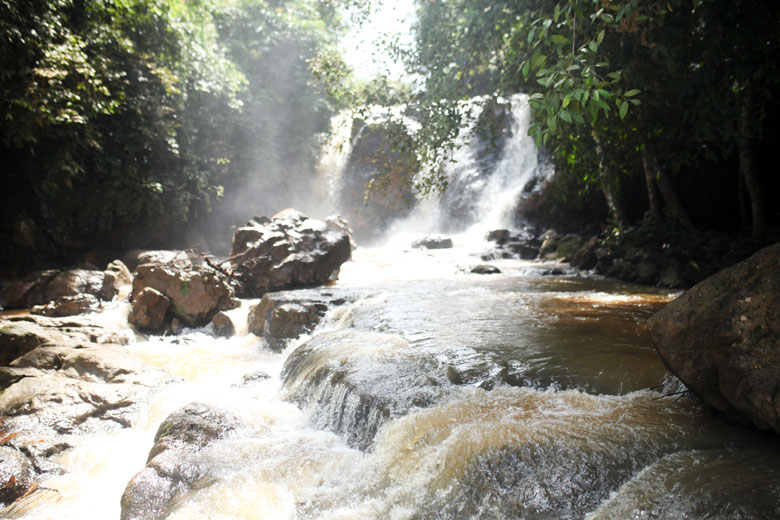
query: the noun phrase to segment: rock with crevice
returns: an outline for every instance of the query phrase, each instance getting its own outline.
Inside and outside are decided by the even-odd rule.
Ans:
[[[234,308],[238,305],[234,292],[223,273],[208,266],[199,266],[189,262],[178,265],[167,263],[147,263],[137,267],[133,276],[133,285],[131,322],[150,332],[158,332],[162,325],[159,321],[159,309],[164,306],[164,300],[158,295],[162,295],[170,302],[164,314],[166,320],[179,319],[187,327],[198,327],[207,325],[216,313]],[[148,289],[153,289],[157,293],[152,293]]]
[[[270,291],[322,285],[336,280],[342,264],[351,258],[350,236],[336,224],[310,218],[296,210],[288,209],[279,213],[272,218],[256,217],[238,230],[234,234],[231,261],[232,275],[238,295],[242,297],[259,297]]]
[[[772,429],[780,433],[780,311],[780,242],[760,251],[748,259],[716,274],[696,285],[682,296],[670,303],[650,320],[651,334],[657,350],[667,368],[683,381],[691,390],[716,409],[733,418],[744,417],[759,429]]]
[[[208,468],[198,460],[198,453],[216,440],[224,438],[234,431],[242,424],[239,418],[229,412],[212,408],[200,403],[192,403],[168,416],[159,427],[149,454],[146,467],[134,476],[128,484],[121,498],[121,520],[153,520],[166,517],[168,507],[186,494],[195,483],[208,475]]]

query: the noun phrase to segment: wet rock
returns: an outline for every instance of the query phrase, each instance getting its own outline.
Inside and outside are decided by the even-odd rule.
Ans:
[[[223,274],[209,267],[199,267],[190,263],[181,267],[168,264],[142,264],[134,272],[132,303],[133,309],[132,313],[140,320],[144,313],[142,293],[149,288],[156,290],[170,300],[166,315],[178,319],[188,327],[206,326],[217,312],[234,308],[239,304],[234,297],[234,293]],[[155,331],[151,326],[157,323],[158,313],[148,314],[150,326],[148,330]],[[158,295],[146,297],[156,305],[163,306]]]
[[[371,122],[360,120],[353,121],[351,151],[340,180],[338,205],[348,220],[359,242],[367,242],[381,237],[392,222],[409,214],[416,202],[409,180],[418,169],[419,164],[411,146],[411,137],[403,124],[393,121],[380,121],[372,118]]]
[[[150,287],[145,287],[138,292],[135,296],[132,304],[131,311],[128,317],[128,322],[136,327],[140,330],[149,331],[159,331],[162,327],[165,321],[167,311],[170,305],[170,300],[163,294],[159,291]]]
[[[236,232],[233,239],[232,268],[238,294],[243,297],[260,297],[267,292],[284,289],[320,285],[336,280],[341,265],[351,257],[350,236],[335,226],[319,220],[309,218],[296,210],[288,209],[271,218],[257,217]]]
[[[134,271],[140,265],[147,264],[168,265],[172,267],[186,268],[193,265],[193,256],[184,251],[178,250],[147,250],[135,249],[127,252],[122,259],[123,263],[127,266],[130,271]]]
[[[101,306],[100,300],[96,297],[90,294],[81,294],[73,296],[64,296],[51,301],[44,305],[36,305],[30,310],[31,314],[55,317],[60,317],[71,316],[93,312],[99,310]]]
[[[545,260],[558,260],[569,261],[574,255],[584,244],[585,240],[580,235],[572,234],[560,234],[554,230],[549,230],[542,235],[542,242],[539,252],[539,258]]]
[[[16,321],[14,322],[0,322],[0,366],[6,366],[15,359],[21,356],[43,344],[68,340],[67,336],[58,332],[43,327],[35,323],[24,321]]]
[[[497,274],[501,273],[500,269],[492,265],[486,264],[482,264],[475,266],[471,269],[471,273],[480,274]]]
[[[571,257],[570,264],[574,267],[585,270],[589,270],[594,268],[598,262],[598,258],[596,252],[600,244],[598,237],[592,237],[585,242]]]
[[[35,471],[33,465],[27,456],[17,449],[11,446],[0,445],[0,505],[6,505],[17,499],[24,494],[32,483],[35,477]]]
[[[211,322],[214,328],[215,333],[219,336],[228,338],[235,335],[235,325],[228,315],[221,311],[214,315]]]
[[[15,440],[26,447],[26,453],[35,459],[38,466],[45,467],[39,462],[71,447],[70,435],[110,431],[132,425],[140,410],[140,403],[146,401],[154,389],[170,381],[170,376],[159,370],[151,368],[120,346],[70,342],[40,346],[14,361],[10,367],[0,368],[0,415],[4,416],[3,429],[16,435]]]
[[[441,235],[430,235],[412,242],[411,247],[419,249],[447,249],[453,247],[453,243],[451,238]]]
[[[773,429],[780,432],[780,320],[780,243],[760,251],[748,259],[708,278],[665,307],[650,320],[652,338],[665,365],[699,396],[716,409],[732,417],[743,416],[760,429]]]
[[[285,362],[282,377],[287,397],[305,408],[313,408],[311,419],[317,427],[338,433],[349,446],[364,450],[370,449],[378,429],[390,419],[404,415],[413,408],[430,406],[444,395],[444,388],[447,384],[446,371],[436,359],[410,346],[408,342],[399,336],[352,330],[319,334],[296,349]]]
[[[313,330],[327,312],[330,307],[346,303],[344,298],[300,291],[286,291],[265,294],[258,305],[251,306],[248,316],[248,331],[265,339],[272,350],[281,351],[286,347],[288,341]]]
[[[496,229],[488,232],[485,237],[485,240],[489,242],[495,242],[499,245],[503,245],[505,243],[510,239],[510,231],[507,229]]]
[[[245,375],[242,379],[243,384],[249,384],[258,382],[270,379],[271,376],[266,373],[262,371],[256,371]]]
[[[211,408],[199,403],[193,403],[167,417],[159,427],[145,467],[129,482],[121,498],[121,520],[133,520],[137,519],[152,520],[167,516],[167,508],[171,503],[184,496],[196,482],[207,475],[209,469],[197,460],[198,452],[216,440],[226,436],[241,425],[241,421],[231,413]]]
[[[10,325],[17,325],[22,326],[47,339],[45,342],[59,343],[72,341],[102,344],[127,344],[134,335],[129,328],[121,326],[113,327],[97,321],[90,316],[48,317],[44,315],[22,315],[7,317],[0,321],[0,329]]]
[[[123,300],[128,298],[132,290],[132,276],[127,266],[120,260],[114,260],[108,264],[104,273],[103,284],[102,284],[100,297],[106,301],[110,301],[116,298]]]
[[[496,249],[482,256],[483,261],[498,258],[509,258],[532,259],[536,258],[539,253],[539,247],[540,243],[534,231],[530,228],[523,228],[514,230],[500,229],[491,231],[485,235],[485,240],[496,244]]]
[[[87,294],[99,297],[103,283],[103,272],[94,270],[80,269],[63,270],[50,270],[32,273],[22,280],[9,282],[4,287],[0,297],[3,307],[10,309],[23,308],[30,308],[36,305],[43,305],[63,297],[73,297],[83,294]]]

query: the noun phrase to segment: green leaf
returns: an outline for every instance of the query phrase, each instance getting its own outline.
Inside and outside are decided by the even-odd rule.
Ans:
[[[605,36],[605,31],[603,28],[599,33],[596,40],[598,45],[600,45],[602,42]]]
[[[628,102],[624,101],[623,102],[620,106],[619,113],[621,119],[625,119],[626,116],[629,108]]]
[[[625,92],[624,95],[626,97],[631,97],[636,95],[640,93],[640,90],[636,89],[632,89]]]
[[[563,100],[562,103],[562,107],[565,108],[568,106],[571,100],[571,96],[570,95],[566,95]]]
[[[569,40],[565,37],[559,34],[555,34],[550,37],[553,44],[559,45],[563,45],[567,44]]]
[[[563,109],[562,108],[559,114],[562,120],[566,121],[568,123],[572,123],[572,118],[570,114],[567,110]]]

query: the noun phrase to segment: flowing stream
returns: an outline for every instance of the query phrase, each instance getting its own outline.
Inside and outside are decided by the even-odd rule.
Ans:
[[[235,413],[245,422],[240,431],[203,449],[196,456],[207,475],[171,508],[168,520],[352,519],[757,519],[780,518],[780,448],[775,437],[725,423],[680,391],[680,383],[667,373],[650,343],[643,321],[676,295],[670,291],[624,284],[574,273],[562,265],[507,259],[493,261],[502,273],[488,276],[470,273],[486,243],[473,231],[454,236],[455,248],[432,251],[408,248],[410,236],[397,237],[382,247],[356,250],[335,284],[311,291],[342,295],[349,303],[332,309],[313,334],[292,341],[281,354],[264,349],[264,341],[245,331],[249,301],[230,313],[240,330],[232,339],[215,338],[208,330],[186,330],[178,335],[148,339],[139,337],[127,349],[180,379],[160,390],[147,404],[131,428],[118,433],[89,435],[57,460],[69,470],[42,483],[60,492],[57,500],[38,502],[21,519],[117,519],[124,485],[144,466],[157,426],[170,413],[196,400]],[[101,316],[107,325],[126,328],[127,304],[118,304]],[[271,377],[244,382],[244,376],[260,371]]]

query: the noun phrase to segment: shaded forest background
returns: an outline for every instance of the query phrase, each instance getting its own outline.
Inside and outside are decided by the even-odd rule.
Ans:
[[[34,264],[81,261],[87,251],[153,247],[215,246],[204,241],[281,201],[294,206],[311,185],[321,138],[335,112],[348,107],[359,113],[372,103],[404,105],[405,114],[421,121],[421,131],[399,144],[417,157],[424,170],[407,173],[409,184],[422,194],[447,187],[442,169],[464,120],[463,104],[478,96],[499,99],[520,91],[531,94],[532,133],[558,171],[530,216],[543,225],[574,231],[595,228],[618,235],[634,228],[663,242],[671,236],[714,231],[753,240],[756,246],[778,240],[780,179],[777,160],[780,15],[769,3],[756,0],[609,0],[517,1],[449,0],[420,3],[412,48],[388,40],[387,49],[406,64],[409,76],[356,83],[336,47],[346,28],[343,8],[370,10],[373,1],[198,0],[5,0],[0,3],[0,79],[3,234],[2,268],[27,270]]]

